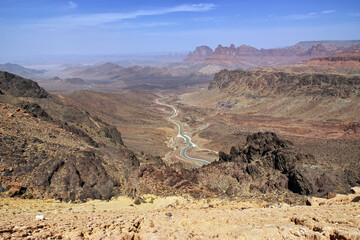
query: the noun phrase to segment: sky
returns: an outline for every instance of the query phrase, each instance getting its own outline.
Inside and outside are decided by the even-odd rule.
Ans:
[[[0,0],[0,57],[4,58],[11,57],[51,55],[106,55],[151,53],[184,52],[193,51],[197,46],[206,45],[214,49],[219,44],[227,46],[233,43],[237,46],[244,44],[253,46],[257,48],[273,48],[293,45],[300,41],[313,40],[360,40],[360,0],[303,0],[299,1],[291,0],[239,0],[235,1],[223,0],[186,1],[178,0],[171,1],[155,0],[148,1],[142,0],[38,0]]]

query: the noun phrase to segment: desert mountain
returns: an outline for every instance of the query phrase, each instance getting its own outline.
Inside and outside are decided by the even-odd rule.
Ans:
[[[12,73],[18,75],[22,77],[31,78],[37,76],[37,75],[45,73],[45,70],[37,70],[23,67],[23,66],[17,64],[7,63],[5,64],[0,64],[0,71],[4,71]]]
[[[329,73],[340,74],[360,74],[360,57],[359,53],[351,52],[340,52],[333,55],[324,57],[320,57],[312,58],[308,61],[304,63],[300,63],[295,65],[281,66],[277,66],[257,67],[256,69],[268,70],[290,72],[304,72],[323,73],[325,74]]]
[[[123,89],[153,89],[158,88],[162,89],[167,88],[173,88],[181,86],[192,85],[206,82],[207,83],[210,81],[212,73],[208,73],[212,69],[203,69],[204,65],[194,67],[181,64],[185,66],[180,66],[179,64],[171,65],[169,69],[161,67],[139,66],[123,67],[113,63],[107,63],[98,66],[76,67],[68,68],[62,71],[62,74],[72,78],[81,78],[93,83],[101,85],[102,86],[96,86],[103,91],[117,91]]]
[[[0,72],[0,89],[2,93],[0,97],[1,125],[0,137],[1,143],[0,151],[1,157],[0,164],[2,168],[1,177],[1,185],[8,186],[12,181],[22,188],[13,189],[12,195],[25,193],[29,196],[40,198],[47,197],[69,200],[92,198],[108,199],[122,191],[127,191],[126,177],[129,170],[139,164],[135,155],[124,146],[121,135],[116,128],[90,116],[86,111],[70,105],[62,98],[49,94],[34,82],[6,72]]]
[[[223,70],[216,74],[214,79],[210,84],[208,90],[216,89],[231,95],[246,95],[256,97],[280,95],[289,96],[298,96],[302,95],[307,96],[331,96],[343,98],[358,97],[360,96],[360,76],[349,76],[330,74],[300,73],[288,73],[280,72],[241,70]]]
[[[37,81],[40,85],[42,87],[47,91],[51,93],[58,94],[65,94],[80,90],[89,89],[91,86],[91,84],[84,80],[80,78],[75,77],[73,78],[65,78],[65,79],[55,76],[55,77],[48,79],[39,80]]]
[[[268,153],[259,149],[270,142],[271,135],[255,135],[247,137],[249,133],[266,130],[276,132],[280,139],[284,138],[293,142],[295,147],[306,153],[311,153],[312,157],[305,159],[302,166],[312,165],[311,169],[318,169],[317,174],[309,169],[302,168],[301,173],[295,170],[295,166],[289,167],[300,174],[307,184],[314,186],[312,181],[320,181],[322,177],[327,178],[326,182],[350,183],[354,186],[360,184],[359,179],[360,166],[359,161],[360,152],[358,148],[359,141],[360,89],[360,75],[333,74],[302,72],[287,72],[271,70],[223,70],[217,73],[207,89],[191,94],[185,94],[181,96],[182,109],[188,112],[182,119],[193,129],[198,126],[202,128],[201,132],[194,135],[199,139],[203,139],[204,147],[213,148],[228,149],[228,145],[234,145],[229,154],[220,154],[220,159],[227,162],[239,156],[244,159],[251,152],[257,153],[260,160]],[[350,54],[346,54],[349,58],[341,56],[327,59],[321,58],[321,61],[330,61],[338,58],[344,60],[358,59]],[[238,145],[253,146],[244,151],[244,147],[237,148]],[[263,139],[250,144],[249,140],[253,140],[259,137]],[[331,172],[334,179],[328,178],[325,172]],[[203,113],[201,121],[195,118],[199,113]],[[341,174],[350,171],[346,178]],[[359,180],[347,181],[353,177]],[[291,186],[295,186],[290,181],[286,181]],[[265,163],[262,159],[259,166]],[[272,183],[277,181],[272,178]],[[314,162],[310,161],[313,156]],[[243,143],[239,144],[242,138]]]
[[[248,136],[245,146],[232,148],[230,155],[220,153],[219,159],[210,165],[190,170],[168,166],[159,158],[154,158],[143,153],[136,155],[124,146],[121,135],[116,128],[106,123],[112,118],[92,107],[92,112],[99,114],[99,118],[74,105],[74,101],[80,101],[81,96],[69,98],[50,95],[33,81],[21,78],[12,74],[2,72],[0,80],[1,84],[0,109],[2,118],[0,124],[1,185],[8,188],[8,194],[40,198],[46,197],[68,200],[92,198],[107,199],[119,194],[135,196],[139,194],[154,193],[161,195],[178,194],[189,194],[193,196],[215,196],[219,195],[242,196],[250,194],[261,194],[269,192],[279,192],[278,196],[295,193],[317,195],[323,195],[330,191],[348,192],[349,188],[359,182],[358,176],[353,171],[357,165],[352,165],[352,170],[346,171],[318,168],[313,157],[299,152],[290,142],[282,140],[272,133],[259,133]],[[331,174],[325,172],[330,170]]]
[[[343,40],[345,41],[337,40],[327,40],[329,41],[323,40],[325,41],[302,41],[297,43],[296,45],[298,45],[307,50],[314,46],[318,45],[319,44],[328,45],[332,45],[342,47],[350,47],[353,45],[355,45],[360,44],[360,41],[358,40]]]
[[[101,80],[101,79],[114,81],[123,80],[150,79],[158,77],[162,78],[171,76],[166,69],[162,68],[152,67],[143,67],[139,66],[123,67],[114,63],[105,63],[97,66],[79,67],[65,69],[63,72],[69,75],[85,79],[92,80]]]
[[[328,56],[332,55],[338,52],[355,52],[360,50],[360,41],[324,41],[322,42],[301,42],[295,45],[289,47],[272,49],[257,49],[251,46],[243,45],[236,47],[233,44],[228,47],[224,47],[220,45],[213,51],[212,49],[206,46],[197,47],[195,51],[188,54],[184,61],[194,63],[223,64],[229,66],[236,66],[246,68],[258,66],[277,65],[283,65],[294,64],[299,62],[306,61],[313,57]]]

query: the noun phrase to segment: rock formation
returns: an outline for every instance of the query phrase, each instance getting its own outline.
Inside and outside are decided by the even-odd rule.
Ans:
[[[355,96],[360,96],[360,76],[350,76],[331,74],[301,73],[294,73],[278,72],[258,70],[223,70],[214,75],[214,79],[210,84],[208,89],[218,89],[231,95],[244,95],[246,94],[253,97],[260,96],[280,95],[289,96],[297,96],[301,95],[312,96],[331,96],[345,98]]]
[[[353,45],[343,44],[336,44],[336,42],[315,42],[310,47],[300,43],[289,47],[270,49],[257,49],[253,47],[245,45],[241,45],[237,47],[233,44],[228,47],[224,47],[220,44],[213,52],[212,49],[206,46],[197,47],[195,51],[191,52],[184,60],[184,62],[215,64],[223,64],[229,66],[238,66],[246,68],[257,66],[265,66],[288,65],[309,60],[312,57],[330,56],[338,52],[355,52],[360,50],[360,43],[355,41]]]
[[[1,72],[0,70],[0,88],[2,93],[6,95],[10,95],[14,97],[25,97],[40,98],[44,98],[48,97],[49,94],[35,82],[18,76],[7,72]]]
[[[175,194],[180,192],[189,194],[198,197],[206,197],[221,195],[237,196],[261,193],[283,192],[289,190],[294,193],[305,195],[325,196],[329,192],[339,191],[344,192],[349,192],[351,187],[360,184],[360,175],[351,171],[340,171],[329,168],[325,169],[316,165],[316,161],[312,155],[308,154],[307,155],[301,154],[293,147],[291,142],[279,139],[276,134],[269,132],[260,132],[248,136],[244,147],[232,147],[229,154],[223,152],[219,152],[219,160],[207,166],[194,170],[185,170],[177,171],[171,168],[165,166],[159,168],[152,165],[143,166],[138,173],[140,187],[146,183],[146,191],[153,192],[160,194]],[[354,180],[350,183],[351,177]]]
[[[22,197],[32,196],[37,198],[48,197],[66,200],[84,200],[88,198],[108,199],[122,191],[126,194],[127,185],[124,181],[128,170],[139,165],[138,159],[124,145],[120,134],[116,128],[105,123],[98,119],[96,120],[83,110],[66,104],[56,96],[50,95],[35,82],[6,72],[0,72],[0,88],[3,93],[0,102],[0,151],[1,183],[10,196],[20,195]],[[10,182],[19,182],[17,188]]]

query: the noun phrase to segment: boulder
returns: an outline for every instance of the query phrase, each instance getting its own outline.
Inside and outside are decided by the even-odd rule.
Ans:
[[[12,197],[16,196],[21,195],[26,192],[26,188],[21,185],[21,183],[17,182],[10,182],[8,185],[9,190],[7,191],[9,192],[7,192],[10,197]]]

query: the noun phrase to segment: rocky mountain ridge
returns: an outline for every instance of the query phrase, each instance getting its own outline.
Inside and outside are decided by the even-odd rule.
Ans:
[[[214,50],[206,46],[197,47],[195,51],[189,53],[189,54],[184,60],[184,62],[188,62],[197,63],[201,62],[203,63],[224,64],[228,66],[240,66],[245,68],[266,65],[279,65],[294,64],[302,61],[306,61],[313,57],[328,56],[332,55],[338,52],[360,52],[360,43],[355,40],[351,46],[344,44],[335,44],[332,42],[314,42],[315,44],[306,49],[304,44],[298,44],[283,48],[267,49],[257,49],[251,46],[245,45],[241,45],[237,47],[232,43],[229,47],[223,47],[221,44]]]
[[[324,57],[316,57],[312,58],[307,62],[297,64],[293,65],[279,66],[270,66],[262,67],[264,66],[253,68],[253,70],[265,70],[269,71],[296,72],[316,73],[331,74],[352,74],[356,75],[360,74],[360,57],[359,53],[351,52],[340,52],[333,55]]]
[[[60,74],[65,76],[62,78],[80,78],[86,80],[87,82],[97,84],[97,86],[91,86],[105,91],[128,90],[146,90],[174,88],[181,86],[208,83],[214,71],[212,67],[206,69],[204,65],[189,66],[186,64],[170,64],[167,68],[163,67],[137,66],[125,67],[112,63],[105,63],[105,64],[83,67],[73,67],[65,69]]]
[[[310,96],[329,96],[345,98],[356,96],[360,96],[360,77],[355,75],[348,76],[336,74],[298,73],[291,73],[270,71],[258,70],[223,70],[214,75],[214,79],[210,84],[208,89],[218,89],[231,95],[247,95],[255,97],[258,96],[285,95],[283,96],[297,96],[301,95]]]
[[[2,117],[0,121],[0,178],[2,190],[11,196],[20,196],[24,198],[52,198],[64,200],[79,200],[84,201],[89,198],[106,199],[119,195],[137,196],[148,193],[160,195],[174,195],[189,194],[195,197],[230,196],[247,196],[276,193],[276,196],[296,193],[323,196],[330,191],[348,192],[351,187],[360,184],[358,165],[351,168],[337,169],[318,167],[311,154],[302,154],[288,142],[280,139],[273,133],[257,133],[248,136],[245,146],[231,148],[230,154],[220,153],[219,160],[207,166],[190,170],[177,166],[168,166],[158,157],[153,157],[144,153],[136,154],[126,148],[117,129],[69,102],[63,97],[48,94],[43,98],[43,89],[30,80],[3,73],[0,79],[2,95],[0,97],[0,112]],[[23,88],[36,94],[30,97],[18,95],[18,90]]]
[[[120,192],[126,194],[128,185],[126,181],[127,171],[135,166],[139,165],[139,161],[131,151],[127,150],[117,129],[96,118],[91,116],[85,111],[67,103],[60,97],[48,94],[45,90],[39,87],[37,83],[6,72],[0,72],[0,89],[3,94],[0,97],[0,110],[2,118],[0,120],[0,148],[1,184],[7,189],[10,196],[20,195],[26,198],[55,198],[65,200],[84,200],[88,198],[108,199]]]
[[[82,67],[74,67],[63,70],[63,72],[72,76],[90,80],[99,79],[104,79],[114,81],[125,80],[123,81],[134,80],[150,79],[157,78],[163,78],[172,76],[165,68],[162,68],[146,66],[147,67],[138,66],[124,67],[111,62],[103,64],[94,66]]]

